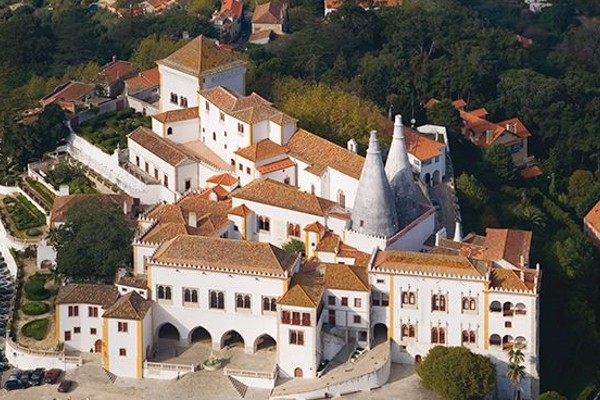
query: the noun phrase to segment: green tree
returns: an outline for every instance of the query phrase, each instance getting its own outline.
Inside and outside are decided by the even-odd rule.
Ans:
[[[460,133],[461,131],[462,124],[458,110],[454,107],[449,99],[443,99],[427,110],[427,118],[430,123],[447,127],[450,131],[456,135]]]
[[[56,70],[61,70],[70,65],[80,64],[98,58],[104,58],[100,55],[95,53],[95,49],[99,47],[98,39],[101,28],[97,22],[91,18],[90,14],[78,3],[69,3],[55,15],[53,27],[57,40],[56,44],[55,63]]]
[[[469,349],[462,347],[449,347],[437,346],[430,350],[424,361],[417,366],[417,371],[425,386],[433,390],[445,400],[471,400],[482,399],[494,389],[496,375],[494,366],[491,361],[485,356],[472,353]]]
[[[88,83],[93,83],[98,81],[101,70],[101,66],[95,62],[89,62],[81,64],[70,66],[65,70],[65,77],[67,78],[76,80]]]
[[[462,173],[456,180],[456,189],[459,195],[459,198],[467,202],[468,206],[474,209],[481,210],[485,205],[487,203],[488,197],[485,187],[480,183],[474,175]]]
[[[187,9],[188,12],[193,15],[199,14],[207,17],[211,17],[212,13],[219,8],[220,4],[218,0],[217,1],[213,0],[192,0],[189,5]]]
[[[537,400],[569,400],[564,396],[562,396],[562,395],[555,391],[548,391],[550,392],[545,392],[539,395],[536,399]]]
[[[91,197],[73,205],[66,213],[66,223],[60,226],[55,233],[56,241],[54,246],[57,252],[57,266],[58,272],[75,281],[104,281],[111,282],[117,269],[121,265],[130,263],[131,253],[131,242],[133,235],[133,229],[128,224],[120,208],[109,201],[96,196]]]
[[[146,70],[154,67],[156,61],[164,58],[178,49],[186,42],[182,41],[175,41],[153,34],[143,39],[135,50],[131,60],[136,67],[140,70]]]
[[[304,243],[300,240],[292,238],[291,239],[284,243],[282,245],[283,250],[284,250],[290,253],[305,254],[305,248]]]
[[[484,162],[487,168],[487,172],[486,181],[491,181],[491,183],[507,183],[514,182],[516,179],[516,170],[510,154],[506,146],[500,143],[496,143],[484,152]],[[498,181],[496,182],[489,179],[493,177]]]

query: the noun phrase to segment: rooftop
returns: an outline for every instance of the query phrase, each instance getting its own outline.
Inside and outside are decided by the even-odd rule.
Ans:
[[[104,312],[102,316],[104,318],[126,319],[131,320],[143,320],[145,316],[152,306],[152,301],[144,298],[138,293],[136,291],[132,291],[121,297]]]
[[[134,93],[151,88],[160,86],[160,77],[158,67],[154,68],[140,72],[138,76],[130,78],[125,81],[129,93]]]
[[[51,93],[40,100],[40,104],[44,107],[57,101],[66,102],[72,102],[77,101],[94,91],[95,91],[95,85],[76,81],[70,81],[60,86],[59,86]]]
[[[309,272],[305,272],[297,273],[292,277],[290,287],[282,297],[278,300],[278,304],[282,305],[299,307],[314,308],[318,307],[324,291],[323,280],[323,276],[317,271],[313,271]]]
[[[366,268],[362,267],[357,267],[344,264],[326,264],[322,263],[320,267],[325,269],[324,279],[325,285],[328,289],[332,289],[354,291],[361,291],[366,292],[370,291],[370,285],[368,281],[368,276]]]
[[[249,241],[205,237],[199,236],[181,235],[164,243],[153,256],[152,261],[157,263],[177,265],[183,267],[200,268],[228,272],[280,276],[286,276],[289,271],[295,264],[298,256],[288,253],[283,250],[268,243],[253,242]],[[228,257],[223,257],[224,253]]]
[[[442,155],[442,151],[445,147],[445,144],[434,140],[409,128],[404,127],[404,132],[407,151],[421,161],[427,160]]]
[[[177,144],[167,139],[160,137],[148,128],[141,126],[129,134],[129,139],[138,144],[172,166],[178,166],[189,161],[197,161],[196,157],[190,154]]]
[[[599,200],[586,215],[584,218],[584,222],[588,227],[593,229],[597,232],[600,232],[600,202]]]
[[[195,119],[199,119],[199,114],[198,107],[192,107],[188,108],[167,111],[154,115],[151,117],[162,123],[167,123],[176,122]]]
[[[146,278],[142,276],[121,276],[116,284],[120,284],[119,285],[131,287],[139,289],[146,289],[147,287],[147,278]]]
[[[283,24],[285,17],[285,5],[271,1],[271,2],[256,5],[255,9],[252,16],[252,24]]]
[[[55,304],[95,304],[107,307],[113,303],[118,297],[118,291],[116,286],[103,284],[71,283],[61,287],[60,288],[55,300]]]
[[[284,147],[268,139],[264,139],[255,143],[250,146],[236,150],[234,153],[246,159],[251,161],[256,162],[262,161],[277,156],[286,154],[288,150]]]
[[[123,210],[123,203],[127,204],[128,217],[132,217],[132,212],[134,211],[136,200],[128,195],[110,194],[72,194],[74,195],[62,196],[56,196],[50,215],[50,223],[62,223],[66,221],[66,215],[68,211],[73,205],[78,204],[86,200],[94,198],[114,204]]]
[[[119,60],[115,58],[113,60],[103,66],[102,65],[101,73],[107,82],[115,82],[134,75],[137,71],[131,62]]]
[[[404,251],[384,251],[378,250],[372,263],[372,268],[377,271],[386,270],[401,272],[410,272],[428,274],[437,274],[449,276],[455,276],[479,278],[483,276],[485,271],[479,270],[467,257],[463,256],[441,254]]]

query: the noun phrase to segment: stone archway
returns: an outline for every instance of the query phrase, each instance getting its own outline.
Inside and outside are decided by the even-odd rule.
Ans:
[[[303,370],[300,368],[298,367],[294,369],[294,377],[297,378],[302,378],[303,376]]]
[[[439,170],[435,170],[433,174],[433,184],[438,184],[442,182],[441,174]]]
[[[191,331],[189,339],[190,343],[207,343],[210,345],[212,342],[212,337],[208,330],[201,326],[198,326]]]
[[[277,342],[268,334],[264,334],[257,337],[254,343],[254,352],[265,351],[277,351]]]
[[[223,334],[221,338],[221,348],[227,347],[230,348],[240,347],[243,349],[245,345],[245,342],[242,336],[238,332],[234,330],[230,330]]]
[[[102,341],[103,340],[99,339],[95,341],[94,346],[94,352],[97,353],[101,353],[102,351]]]
[[[388,338],[388,326],[382,323],[378,323],[374,325],[373,330],[373,339],[374,345],[376,345],[385,342]]]
[[[167,322],[160,326],[159,330],[158,331],[158,338],[161,339],[180,340],[180,334],[177,328],[172,324]]]

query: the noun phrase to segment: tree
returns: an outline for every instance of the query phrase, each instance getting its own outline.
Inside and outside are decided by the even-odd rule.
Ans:
[[[291,239],[284,243],[282,245],[283,250],[284,250],[290,253],[305,254],[305,248],[304,243],[300,240],[292,238]]]
[[[424,361],[417,366],[417,371],[425,386],[433,390],[445,400],[472,400],[481,399],[488,395],[494,388],[496,375],[494,366],[488,358],[482,355],[472,353],[469,349],[462,347],[449,347],[437,346],[430,350]]]
[[[131,242],[133,235],[133,229],[128,225],[120,208],[109,201],[97,196],[90,197],[74,205],[67,211],[65,224],[61,225],[55,232],[56,241],[54,247],[57,252],[57,271],[75,281],[104,281],[111,282],[117,269],[121,265],[130,263],[131,254]]]
[[[466,201],[468,206],[478,210],[482,209],[485,205],[488,198],[485,187],[473,175],[462,173],[456,180],[456,188],[460,199]]]
[[[181,47],[186,42],[182,41],[177,42],[169,39],[160,37],[156,33],[143,39],[135,50],[131,60],[138,70],[146,70],[154,67],[156,61],[166,57]]]
[[[189,5],[187,9],[188,13],[194,15],[198,14],[202,15],[206,17],[211,17],[212,13],[219,8],[219,1],[211,0],[192,0]]]
[[[460,133],[462,124],[458,110],[454,107],[449,99],[444,99],[435,104],[429,109],[427,111],[427,118],[430,123],[447,127],[450,131],[456,135]]]
[[[516,170],[510,154],[505,145],[500,143],[496,143],[486,150],[484,156],[484,162],[488,169],[487,171],[489,175],[485,178],[495,177],[499,182],[490,182],[493,183],[508,183],[516,181]]]
[[[69,66],[65,71],[65,77],[76,80],[88,83],[93,83],[99,81],[99,76],[101,72],[101,66],[94,62],[88,62],[86,63],[77,65]]]
[[[554,391],[548,391],[550,392],[545,392],[539,395],[536,399],[537,400],[569,400],[564,396],[560,395],[558,392]]]

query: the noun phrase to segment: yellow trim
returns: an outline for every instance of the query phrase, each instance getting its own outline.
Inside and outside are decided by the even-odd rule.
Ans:
[[[136,269],[137,271],[137,245],[134,244],[133,247],[133,275],[136,276],[137,274]]]
[[[307,231],[305,231],[305,237],[304,241],[305,249],[305,254],[307,254],[308,256],[310,248],[309,245],[310,240],[309,239],[309,232]]]
[[[147,266],[147,271],[146,271],[148,292],[148,298],[151,298],[152,296],[152,290],[151,271],[151,266],[149,263]]]
[[[142,332],[143,334],[142,326],[143,320],[139,320],[141,321],[138,321],[137,338],[138,347],[137,368],[137,377],[142,379],[143,375],[143,339]]]
[[[390,274],[390,289],[388,303],[389,301],[390,321],[390,326],[388,332],[388,337],[392,339],[393,339],[394,327],[394,299],[395,301],[394,292],[394,276]]]
[[[247,230],[246,217],[242,217],[242,239],[245,240],[247,239]]]
[[[103,323],[102,328],[103,332],[102,339],[102,351],[103,367],[107,370],[109,370],[109,366],[108,337],[108,324],[109,320],[107,318],[103,318]]]
[[[249,145],[252,145],[253,143],[253,126],[252,124],[248,124],[249,126],[249,137],[250,141]]]
[[[484,295],[484,335],[483,339],[484,345],[484,349],[488,351],[489,343],[489,316],[490,318],[489,311],[489,283],[486,282],[485,286]]]
[[[288,279],[284,279],[283,282],[283,294],[285,294],[287,292],[289,284]]]
[[[57,342],[60,342],[60,324],[59,311],[60,305],[56,304],[55,307],[55,337]]]
[[[163,75],[164,74],[160,73],[160,67],[159,69],[159,93],[165,93],[166,96],[166,94],[164,91],[163,79]],[[163,105],[162,94],[159,103],[159,107],[161,113],[163,110]]]

